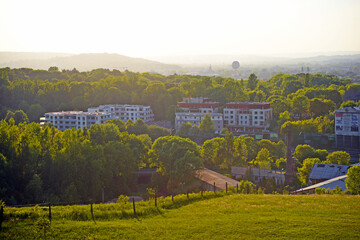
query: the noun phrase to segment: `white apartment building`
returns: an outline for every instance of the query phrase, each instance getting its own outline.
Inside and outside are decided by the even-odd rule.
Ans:
[[[358,150],[360,149],[360,127],[359,129],[360,121],[360,107],[346,107],[335,111],[335,126],[336,144],[338,148],[350,148]]]
[[[224,124],[228,129],[230,131],[237,134],[244,133],[256,133],[269,132],[270,123],[269,122],[272,117],[272,110],[269,103],[246,102],[242,103],[236,102],[227,103],[223,111],[224,115]]]
[[[206,113],[200,113],[182,112],[178,112],[180,113],[176,113],[175,120],[175,129],[178,130],[181,124],[184,123],[190,123],[193,125],[197,125],[199,126],[204,117]],[[222,130],[224,126],[223,123],[223,114],[221,113],[210,113],[211,119],[214,123],[215,131],[215,133],[221,133]]]
[[[101,105],[97,107],[88,108],[88,112],[92,113],[97,112],[111,113],[112,114],[112,118],[116,118],[126,122],[130,119],[134,122],[135,122],[139,119],[143,119],[145,123],[149,122],[154,121],[154,115],[150,106],[136,105],[126,105],[114,104],[110,104],[108,105]]]
[[[96,124],[102,124],[106,121],[112,119],[112,113],[96,112],[89,113],[91,112],[73,111],[63,111],[61,112],[53,112],[45,113],[45,117],[43,119],[45,123],[51,123],[58,129],[62,131],[73,128],[79,129],[85,127],[90,128],[91,125]]]
[[[215,128],[215,133],[221,133],[224,126],[223,121],[223,113],[218,113],[220,105],[220,102],[211,102],[209,98],[197,97],[199,98],[183,98],[183,102],[178,102],[178,110],[175,114],[175,126],[176,132],[182,123],[190,123],[193,125],[200,125],[201,122],[205,115],[205,114],[209,113],[214,124]]]

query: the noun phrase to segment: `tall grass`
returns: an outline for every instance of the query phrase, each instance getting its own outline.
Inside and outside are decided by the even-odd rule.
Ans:
[[[172,201],[172,196],[162,197],[157,197],[157,206],[155,206],[155,199],[153,198],[146,201],[135,202],[136,214],[134,214],[132,202],[122,202],[106,204],[93,204],[93,210],[94,218],[101,220],[124,219],[138,217],[143,217],[160,214],[166,209],[171,209],[178,208],[191,203],[203,200],[222,197],[226,195],[232,195],[237,191],[233,188],[229,188],[227,193],[224,191],[214,193],[214,192],[205,191],[202,193],[196,193],[182,194],[174,196]],[[91,209],[90,204],[86,205],[78,205],[56,206],[52,206],[51,211],[51,218],[55,220],[65,219],[63,220],[92,221]],[[47,216],[49,207],[45,207],[36,205],[32,207],[5,207],[4,216],[4,220],[8,221],[12,219],[36,219],[42,217]]]

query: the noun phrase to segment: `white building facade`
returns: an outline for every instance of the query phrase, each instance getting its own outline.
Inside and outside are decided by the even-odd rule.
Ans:
[[[360,107],[346,107],[335,111],[335,126],[336,144],[338,148],[350,148],[358,150],[360,149],[360,131],[359,127],[360,123]]]
[[[94,112],[93,113],[78,111],[65,111],[61,112],[50,112],[45,114],[44,123],[51,123],[58,129],[62,131],[73,128],[79,129],[85,127],[90,128],[91,125],[96,124],[102,124],[106,121],[112,119],[112,113]]]
[[[176,113],[175,122],[175,129],[178,130],[181,124],[184,123],[190,123],[193,125],[197,125],[199,126],[204,117],[206,113],[200,113],[182,112],[178,112],[180,113]],[[222,130],[224,125],[223,124],[223,115],[220,113],[210,113],[211,119],[214,123],[215,131],[215,133],[221,133]]]
[[[178,102],[178,109],[175,115],[175,128],[177,132],[182,123],[190,123],[193,125],[199,125],[206,114],[210,114],[211,119],[214,123],[215,133],[221,133],[224,126],[223,121],[223,114],[219,113],[219,109],[220,103],[218,102],[212,102],[207,98],[200,97],[196,98],[184,98],[182,102]]]
[[[154,121],[154,115],[150,106],[136,105],[125,105],[115,104],[111,104],[109,105],[101,105],[97,107],[88,108],[88,112],[98,112],[111,113],[114,120],[116,118],[121,120],[122,121],[127,122],[130,118],[135,123],[138,119],[142,119],[146,123],[153,121]]]
[[[272,110],[269,103],[264,103],[246,102],[242,103],[236,102],[226,103],[226,106],[223,111],[224,115],[224,126],[226,126],[230,132],[237,134],[248,133],[260,133],[269,132],[270,125],[270,121],[272,117]]]
[[[145,123],[148,123],[154,121],[154,115],[150,106],[134,105],[126,105],[112,104],[110,105],[101,105],[98,107],[88,108],[88,112],[78,111],[71,111],[53,112],[45,113],[45,117],[40,118],[42,123],[51,123],[57,128],[62,131],[68,129],[75,128],[77,129],[85,127],[90,128],[91,125],[96,124],[104,124],[106,120],[119,119],[126,122],[130,119],[135,122],[139,119],[143,119]]]

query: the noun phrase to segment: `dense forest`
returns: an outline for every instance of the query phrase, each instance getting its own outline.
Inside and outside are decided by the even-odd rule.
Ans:
[[[235,137],[230,133],[224,131],[225,137],[206,136],[209,123],[203,122],[196,131],[183,131],[174,136],[164,129],[156,126],[148,126],[142,121],[124,123],[118,120],[113,120],[101,125],[94,125],[89,129],[70,129],[62,132],[50,125],[40,126],[38,120],[45,112],[65,110],[85,110],[89,107],[112,103],[123,104],[138,104],[151,105],[157,120],[173,121],[177,102],[185,96],[197,97],[204,96],[219,102],[224,106],[226,102],[237,101],[269,101],[273,109],[272,131],[280,132],[288,127],[293,131],[303,132],[330,133],[334,132],[334,110],[344,105],[351,106],[359,104],[352,102],[342,102],[345,90],[359,90],[359,85],[352,85],[350,80],[328,75],[298,74],[294,75],[278,74],[268,81],[261,81],[252,73],[247,80],[235,80],[230,78],[178,75],[164,76],[159,74],[124,72],[115,70],[97,69],[90,72],[79,72],[75,69],[59,71],[55,66],[46,71],[27,69],[0,69],[0,121],[0,198],[8,204],[18,204],[48,201],[52,202],[100,199],[102,187],[106,188],[106,200],[116,197],[120,194],[139,191],[133,172],[143,167],[157,167],[158,171],[153,176],[151,186],[166,194],[170,190],[176,189],[182,181],[190,177],[194,169],[203,166],[227,169],[232,166],[250,166],[277,169],[285,169],[285,145],[283,141],[274,142],[264,139],[256,142],[252,137]],[[309,166],[315,162],[326,162],[348,164],[349,157],[341,152],[329,154],[326,150],[316,150],[307,145],[299,145],[295,152],[299,174],[299,184],[309,173]],[[194,132],[204,136],[200,146],[187,137],[191,137]],[[268,190],[275,187],[269,183],[265,183]],[[337,159],[346,159],[342,163]]]
[[[346,89],[350,87],[360,87],[351,85],[351,79],[340,79],[334,75],[306,74],[302,73],[294,75],[282,74],[276,75],[268,81],[261,81],[252,73],[247,80],[235,80],[231,78],[197,76],[183,75],[172,75],[168,76],[147,73],[121,72],[117,70],[98,69],[88,72],[80,72],[75,69],[59,71],[57,67],[51,67],[48,71],[42,70],[0,68],[0,118],[4,119],[8,111],[23,110],[28,116],[30,121],[39,121],[39,117],[46,112],[66,110],[82,110],[86,111],[88,107],[114,103],[121,104],[142,104],[151,106],[157,120],[164,120],[173,121],[177,102],[185,96],[196,97],[208,97],[212,100],[220,102],[222,106],[231,101],[243,102],[245,101],[270,102],[273,109],[273,115],[277,121],[281,113],[288,111],[292,117],[299,119],[324,117],[342,104],[342,97]]]

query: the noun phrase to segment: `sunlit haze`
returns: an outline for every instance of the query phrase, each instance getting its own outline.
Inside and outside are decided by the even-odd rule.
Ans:
[[[283,0],[271,1],[267,0],[259,1],[210,1],[188,0],[177,1],[141,0],[123,1],[89,1],[9,0],[0,0],[0,51],[37,52],[94,53],[117,53],[134,57],[209,54],[255,54],[259,55],[348,51],[360,51],[360,0],[313,0],[295,1]]]

